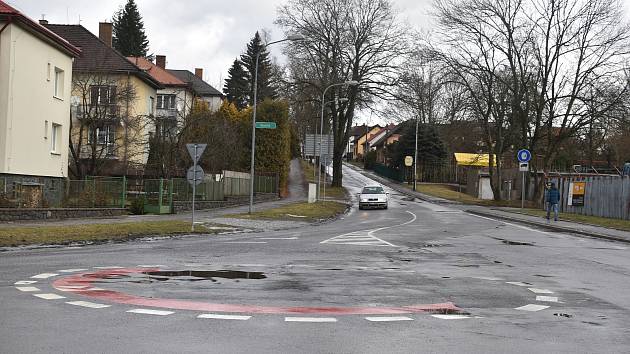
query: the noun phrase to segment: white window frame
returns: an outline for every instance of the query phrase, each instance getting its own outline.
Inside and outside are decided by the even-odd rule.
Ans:
[[[57,98],[62,99],[64,94],[64,71],[61,69],[55,66],[54,71],[54,82],[53,80],[54,88],[54,97]]]
[[[52,122],[51,137],[51,154],[53,154],[60,155],[61,151],[60,150],[60,145],[62,138],[62,126],[63,125]]]

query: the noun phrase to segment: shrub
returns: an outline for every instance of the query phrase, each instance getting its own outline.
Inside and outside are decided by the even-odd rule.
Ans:
[[[144,210],[145,204],[144,198],[140,197],[132,200],[130,205],[129,210],[133,215],[142,215],[144,214]]]

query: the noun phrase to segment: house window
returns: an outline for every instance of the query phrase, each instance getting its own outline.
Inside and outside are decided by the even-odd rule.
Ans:
[[[64,91],[64,71],[56,67],[55,66],[54,73],[54,97],[61,98],[63,97]]]
[[[90,103],[92,106],[101,105],[112,105],[116,103],[116,86],[104,85],[94,85],[90,87]]]
[[[148,101],[149,107],[148,111],[149,115],[154,115],[155,103],[155,98],[150,96]]]
[[[53,153],[57,154],[61,152],[60,146],[62,134],[61,129],[61,125],[54,123],[52,124],[51,135],[51,153]]]
[[[103,147],[107,156],[112,156],[114,153],[116,133],[116,125],[105,125],[105,126],[97,128],[88,135],[88,143],[91,144],[95,141],[93,140],[96,139],[96,144]]]
[[[47,66],[47,71],[46,75],[47,81],[50,81],[51,79],[51,63],[48,63]]]
[[[172,110],[176,108],[176,95],[157,95],[157,109],[167,109]]]

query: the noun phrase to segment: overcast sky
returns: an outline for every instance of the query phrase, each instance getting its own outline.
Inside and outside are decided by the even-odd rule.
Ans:
[[[235,58],[243,52],[247,43],[257,30],[265,29],[269,31],[272,39],[278,39],[283,37],[281,29],[274,25],[278,6],[282,5],[287,0],[200,0],[175,2],[171,0],[136,0],[149,41],[150,53],[166,55],[168,68],[193,70],[196,66],[204,69],[204,79],[220,91],[229,68]],[[73,0],[4,0],[31,18],[38,20],[44,15],[50,23],[67,24],[75,24],[79,23],[94,33],[98,35],[98,22],[103,21],[111,21],[112,15],[127,0],[107,0],[95,1]],[[426,25],[428,17],[426,12],[429,8],[432,0],[394,0],[395,7],[402,13],[401,17],[418,27]],[[279,47],[270,47],[272,54],[277,57],[281,56]]]

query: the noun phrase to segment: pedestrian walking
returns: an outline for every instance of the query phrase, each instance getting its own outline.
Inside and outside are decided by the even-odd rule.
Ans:
[[[560,200],[560,193],[556,187],[555,183],[551,183],[550,187],[547,192],[546,198],[547,204],[547,215],[546,217],[548,221],[550,218],[550,214],[553,208],[554,216],[554,221],[558,221],[558,204]]]

